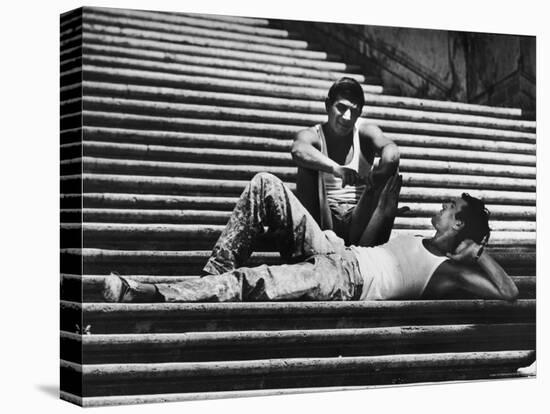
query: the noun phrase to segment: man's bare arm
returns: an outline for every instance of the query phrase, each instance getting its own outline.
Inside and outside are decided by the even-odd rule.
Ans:
[[[370,219],[359,240],[358,245],[365,247],[374,246],[379,237],[380,232],[387,220],[392,219],[396,216],[397,212],[398,200],[399,193],[402,185],[402,176],[398,174],[394,174],[386,183],[382,190],[376,207]]]
[[[464,289],[480,297],[495,298],[507,300],[515,300],[519,292],[514,282],[506,272],[489,254],[486,250],[482,251],[481,255],[477,258],[478,253],[481,246],[471,240],[465,240],[457,248],[455,254],[447,254],[455,270],[460,286]],[[474,267],[475,262],[479,267]]]
[[[372,173],[372,178],[374,182],[383,182],[386,180],[397,171],[399,165],[400,155],[397,145],[390,139],[385,136],[380,128],[366,122],[360,122],[359,127],[360,139],[362,144],[362,148],[372,148],[375,155],[379,155],[380,159],[378,166]]]
[[[309,128],[298,132],[295,137],[291,152],[292,157],[295,163],[300,167],[330,173],[337,177],[342,178],[344,186],[348,184],[354,185],[357,180],[357,173],[352,169],[341,166],[336,162],[323,154],[320,150],[321,146],[320,140],[317,134]]]

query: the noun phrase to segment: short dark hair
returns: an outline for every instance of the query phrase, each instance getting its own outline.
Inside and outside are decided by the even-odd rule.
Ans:
[[[338,97],[344,98],[358,105],[361,110],[365,103],[364,93],[362,88],[359,82],[352,78],[348,77],[342,77],[335,82],[331,87],[328,92],[327,102],[330,104],[334,103]]]
[[[456,218],[461,220],[464,222],[464,226],[460,234],[462,240],[466,239],[470,239],[477,243],[482,243],[486,244],[490,236],[489,218],[490,214],[489,210],[485,206],[482,200],[471,196],[467,193],[462,193],[461,197],[466,203],[459,212],[455,213]]]

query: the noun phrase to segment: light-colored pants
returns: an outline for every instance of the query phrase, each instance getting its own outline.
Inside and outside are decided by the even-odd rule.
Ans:
[[[167,302],[210,301],[221,301],[314,300],[352,300],[360,297],[362,282],[356,257],[333,232],[323,232],[316,222],[288,188],[276,177],[267,173],[261,173],[256,175],[246,187],[237,203],[204,268],[207,276],[182,282],[155,284]],[[243,267],[264,231],[264,226],[274,236],[273,240],[282,257],[294,263],[274,266],[263,265],[252,268]]]

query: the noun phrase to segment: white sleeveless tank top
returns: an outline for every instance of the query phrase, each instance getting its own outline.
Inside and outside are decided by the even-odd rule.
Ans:
[[[445,261],[447,257],[434,255],[425,248],[422,242],[423,236],[401,235],[391,239],[390,241],[383,245],[372,247],[365,247],[351,246],[352,251],[356,254],[361,274],[364,282],[361,300],[417,299],[421,297],[431,277],[440,264]]]
[[[355,205],[360,198],[365,188],[364,184],[357,186],[350,186],[342,187],[342,179],[330,173],[322,172],[325,186],[327,201],[329,205],[334,204],[345,203]],[[358,129],[354,126],[353,136],[353,140],[350,152],[353,152],[352,159],[345,166],[354,170],[361,176],[366,176],[373,166],[365,159],[360,148],[359,134]],[[328,153],[326,141],[323,131],[322,125],[316,125],[317,132],[320,138],[321,144],[321,152],[328,157]],[[348,160],[349,152],[346,158]]]

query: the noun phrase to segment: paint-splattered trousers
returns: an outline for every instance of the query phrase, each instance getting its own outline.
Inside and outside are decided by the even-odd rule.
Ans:
[[[331,231],[323,232],[315,221],[290,190],[276,177],[267,173],[261,173],[256,175],[246,187],[237,203],[204,268],[207,275],[181,282],[156,284],[159,293],[169,302],[218,301],[319,300],[357,300],[361,294],[362,280],[355,254],[344,246],[344,242]],[[257,245],[259,239],[265,229],[271,235],[274,245],[288,264],[271,266],[243,267]]]

